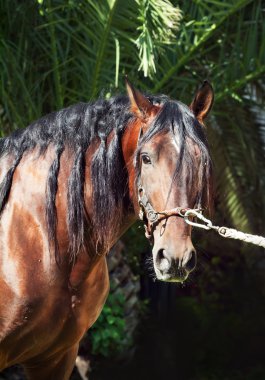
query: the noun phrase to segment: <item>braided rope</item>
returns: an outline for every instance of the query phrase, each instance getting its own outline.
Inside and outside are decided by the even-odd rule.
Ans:
[[[265,238],[261,236],[244,233],[240,231],[230,228],[224,227],[220,227],[217,231],[222,237],[236,239],[249,243],[251,243],[261,247],[265,248]]]
[[[265,248],[265,238],[261,236],[244,233],[235,229],[224,227],[214,226],[210,220],[206,218],[201,213],[196,210],[189,209],[185,212],[184,217],[185,222],[193,226],[204,229],[208,230],[212,229],[218,232],[222,237],[235,239],[254,244],[261,247]],[[198,223],[188,218],[190,217],[196,217],[204,223]]]

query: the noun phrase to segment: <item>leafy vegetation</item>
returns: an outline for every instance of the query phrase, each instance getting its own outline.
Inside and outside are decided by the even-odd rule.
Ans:
[[[122,352],[122,350],[127,349],[132,343],[132,337],[125,336],[125,329],[124,310],[125,298],[122,293],[116,293],[114,294],[110,293],[105,305],[96,323],[92,326],[91,330],[91,334],[92,354],[100,354],[107,357],[112,357]]]

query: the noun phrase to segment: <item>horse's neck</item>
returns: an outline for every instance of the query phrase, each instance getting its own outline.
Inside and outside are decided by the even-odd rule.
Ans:
[[[138,200],[137,195],[135,191],[135,184],[136,176],[134,162],[134,157],[138,142],[141,128],[141,121],[139,120],[133,122],[128,125],[126,129],[122,138],[122,149],[125,163],[128,174],[128,188],[129,196],[130,200],[134,207],[134,212],[135,210],[134,217],[138,212]]]
[[[118,230],[114,232],[112,241],[109,244],[109,250],[136,220],[136,214],[138,210],[138,201],[135,195],[135,171],[133,163],[134,154],[137,147],[140,125],[135,124],[128,125],[121,140],[123,154],[126,167],[128,174],[128,188],[126,189],[131,203],[135,207],[126,209]],[[76,263],[71,274],[70,282],[75,286],[86,278],[93,269],[94,266],[100,261],[102,261],[108,252],[106,249],[101,251],[100,247],[98,247],[96,241],[91,241],[88,247],[87,245],[84,251],[80,252],[80,254],[77,258]],[[94,154],[97,148],[96,144],[92,145],[87,149],[86,160],[86,169],[85,176],[86,180],[85,187],[85,204],[89,215],[92,209],[92,194],[93,190],[91,174],[91,167]]]
[[[141,122],[133,122],[126,127],[121,141],[123,157],[128,174],[128,186],[126,189],[131,204],[133,204],[134,208],[130,207],[124,211],[118,229],[114,231],[112,238],[108,245],[109,250],[131,225],[135,222],[138,211],[138,201],[135,195],[135,170],[133,162],[134,154],[137,147]],[[66,148],[61,157],[60,171],[58,177],[58,189],[56,199],[58,221],[57,230],[58,241],[60,250],[65,256],[69,255],[68,248],[69,236],[68,238],[67,216],[68,204],[67,199],[68,179],[70,175],[73,162],[72,152]],[[84,251],[86,251],[84,257],[82,252],[77,256],[76,267],[79,266],[79,273],[83,276],[97,260],[94,260],[95,255],[102,256],[107,254],[106,246],[102,251],[100,248],[92,233],[87,240]],[[85,182],[84,193],[85,205],[89,218],[93,220],[93,188],[91,174],[91,169],[93,157],[98,147],[98,143],[89,145],[86,155]],[[52,155],[52,152],[46,156]]]

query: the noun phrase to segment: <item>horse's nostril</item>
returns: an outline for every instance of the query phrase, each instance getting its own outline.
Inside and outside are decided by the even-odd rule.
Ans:
[[[195,251],[193,249],[190,253],[190,257],[189,258],[186,262],[184,266],[185,269],[190,272],[195,269],[197,261],[197,256]]]
[[[162,249],[159,249],[157,253],[157,260],[158,262],[165,258],[165,251],[162,247]]]
[[[162,248],[158,250],[156,258],[156,263],[160,270],[163,271],[168,270],[170,266],[170,259],[167,255],[166,250]]]

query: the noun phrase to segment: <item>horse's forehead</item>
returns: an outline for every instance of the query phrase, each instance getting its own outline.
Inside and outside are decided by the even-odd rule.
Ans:
[[[151,140],[144,144],[146,146],[152,148],[152,150],[158,150],[160,151],[165,149],[166,150],[170,147],[175,150],[178,151],[179,147],[179,141],[173,135],[171,131],[167,131],[165,132],[159,133],[153,136]]]
[[[168,131],[160,133],[152,137],[152,139],[145,143],[143,147],[149,149],[154,152],[158,153],[160,158],[172,158],[172,156],[176,156],[176,157],[180,154],[181,148],[183,145],[187,147],[187,149],[191,154],[196,156],[200,155],[200,148],[190,137],[186,137],[183,141],[178,134],[174,134],[172,131],[168,130]]]
[[[164,162],[167,164],[170,162],[175,161],[175,165],[181,152],[183,146],[184,144],[186,155],[187,153],[191,159],[192,156],[196,163],[200,159],[201,155],[201,149],[198,143],[190,137],[186,136],[184,140],[181,140],[179,136],[172,133],[172,131],[166,131],[168,132],[158,134],[152,137],[142,148],[143,149],[147,148],[147,152],[148,151],[155,153],[160,163]],[[185,161],[185,156],[183,157]]]

